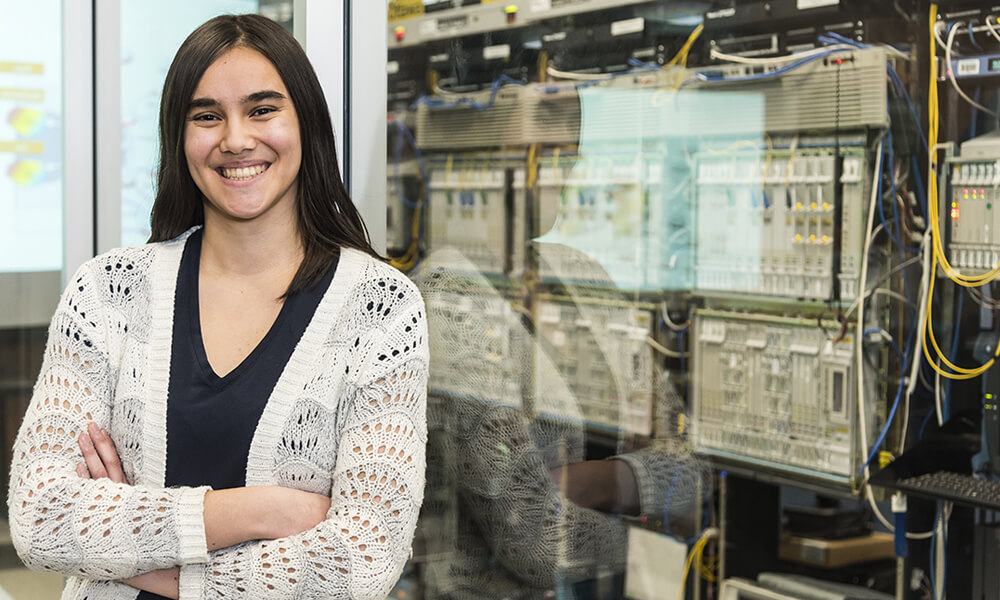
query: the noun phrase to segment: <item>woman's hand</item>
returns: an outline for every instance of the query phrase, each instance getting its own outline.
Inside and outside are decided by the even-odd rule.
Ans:
[[[78,441],[85,462],[77,465],[77,472],[80,477],[86,479],[108,478],[114,482],[128,484],[122,468],[120,459],[113,441],[107,431],[91,421],[88,425],[88,433],[81,434]],[[120,581],[137,589],[147,591],[170,598],[177,598],[179,594],[179,567],[153,571]]]
[[[77,466],[77,473],[82,478],[96,479],[107,478],[117,483],[128,483],[122,468],[120,459],[113,441],[107,431],[101,428],[96,423],[92,422],[88,424],[88,432],[79,436],[78,442],[85,461]]]

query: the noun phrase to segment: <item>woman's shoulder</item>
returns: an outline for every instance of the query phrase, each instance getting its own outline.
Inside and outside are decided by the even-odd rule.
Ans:
[[[115,303],[119,300],[130,300],[148,291],[149,282],[153,275],[157,255],[166,249],[181,247],[193,229],[171,240],[134,246],[125,246],[111,249],[88,260],[82,264],[69,284],[80,293],[84,293],[86,286],[93,285],[92,294],[95,300]]]
[[[374,257],[362,251],[350,248],[342,248],[338,269],[347,269],[356,272],[355,287],[370,289],[374,286],[375,291],[384,290],[387,295],[403,290],[417,292],[417,287],[406,275],[385,261]]]
[[[170,240],[159,242],[152,242],[140,245],[116,247],[94,257],[83,263],[80,270],[87,270],[99,276],[102,272],[109,274],[119,272],[139,274],[149,269],[156,255],[164,249],[182,246],[189,236],[199,228],[195,227]]]

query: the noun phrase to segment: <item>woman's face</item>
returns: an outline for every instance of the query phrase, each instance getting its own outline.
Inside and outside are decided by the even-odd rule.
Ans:
[[[238,46],[219,57],[204,73],[193,95],[186,117],[184,145],[187,164],[194,181],[206,198],[205,211],[206,223],[217,218],[233,221],[251,221],[267,215],[294,219],[297,182],[301,161],[301,143],[298,119],[287,90],[278,72],[269,60],[253,49]]]

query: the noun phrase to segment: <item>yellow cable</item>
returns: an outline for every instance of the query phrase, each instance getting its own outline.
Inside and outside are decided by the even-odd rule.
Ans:
[[[939,218],[939,204],[937,170],[937,150],[939,131],[939,103],[937,83],[936,43],[934,34],[937,17],[937,4],[931,4],[929,17],[930,29],[930,65],[928,99],[928,208],[932,246],[931,270],[929,282],[923,336],[930,344],[923,344],[924,356],[932,368],[942,376],[955,380],[964,380],[978,377],[992,367],[1000,353],[1000,344],[991,359],[981,366],[973,368],[960,367],[951,362],[941,349],[934,334],[932,322],[933,296],[938,263],[950,280],[963,287],[978,287],[996,278],[1000,273],[1000,264],[983,275],[974,276],[962,275],[950,264],[941,239],[941,224]],[[938,364],[939,359],[951,371],[942,369]],[[930,352],[931,347],[938,358],[933,358]]]
[[[761,189],[764,190],[766,183],[766,178],[769,171],[769,167],[772,161],[773,153],[773,142],[769,135],[765,132],[765,136],[767,143],[767,153],[766,158],[761,175]]]
[[[1000,344],[998,344],[994,357],[984,364],[975,368],[967,368],[954,365],[945,355],[940,348],[933,332],[931,313],[933,302],[933,293],[936,276],[936,263],[932,261],[928,292],[927,307],[924,336],[929,338],[936,354],[945,365],[955,373],[948,372],[940,368],[931,356],[926,343],[922,345],[925,357],[935,371],[945,377],[957,380],[971,379],[985,373],[994,363],[996,357],[1000,356]]]
[[[687,57],[691,48],[704,29],[704,24],[699,24],[691,33],[685,43],[677,53],[664,67],[665,68],[675,66],[675,65],[686,66]]]
[[[709,528],[704,531],[689,553],[684,565],[682,578],[680,583],[679,596],[679,600],[685,600],[686,584],[687,577],[696,556],[701,554],[709,541],[718,535],[718,530],[715,528]]]

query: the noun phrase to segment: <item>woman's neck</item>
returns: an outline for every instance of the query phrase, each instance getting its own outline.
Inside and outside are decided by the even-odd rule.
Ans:
[[[301,263],[304,253],[301,240],[295,222],[287,219],[277,223],[256,221],[236,222],[210,214],[206,211],[200,264],[202,273],[226,277],[265,277],[283,281],[284,286],[288,285]]]

